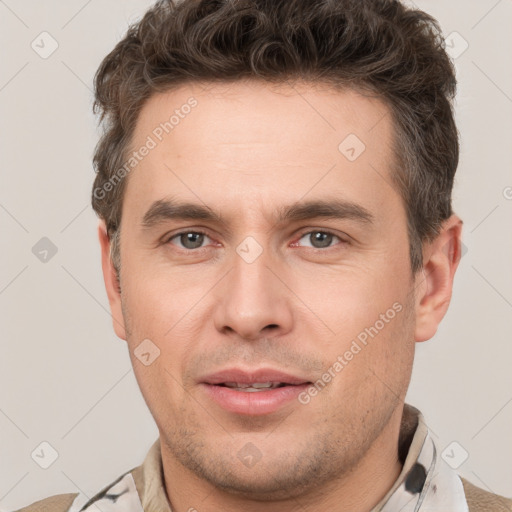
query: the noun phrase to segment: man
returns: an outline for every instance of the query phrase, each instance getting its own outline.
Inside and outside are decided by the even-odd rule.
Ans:
[[[484,491],[461,478],[441,459],[421,412],[404,402],[411,375],[415,343],[431,339],[447,310],[460,254],[461,220],[451,211],[451,191],[458,160],[458,143],[451,102],[456,84],[452,65],[442,47],[438,24],[426,14],[390,0],[237,0],[219,1],[158,2],[104,60],[96,75],[96,106],[106,127],[93,158],[98,172],[91,201],[100,218],[99,234],[105,283],[116,334],[128,344],[136,378],[161,434],[142,465],[125,473],[90,499],[78,493],[54,496],[21,510],[84,511],[333,511],[512,511],[512,501]]]

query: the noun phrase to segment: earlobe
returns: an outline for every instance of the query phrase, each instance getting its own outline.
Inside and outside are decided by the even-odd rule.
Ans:
[[[127,340],[124,318],[122,312],[120,287],[116,272],[111,257],[111,246],[104,220],[100,220],[98,227],[98,234],[101,250],[103,277],[107,295],[109,301],[114,330],[117,336],[123,340]]]
[[[416,286],[416,318],[415,341],[425,341],[432,338],[435,334],[439,324],[445,315],[451,299],[454,276],[461,257],[461,241],[462,221],[455,215],[445,221],[438,236],[424,248],[424,259],[422,271],[417,273]]]

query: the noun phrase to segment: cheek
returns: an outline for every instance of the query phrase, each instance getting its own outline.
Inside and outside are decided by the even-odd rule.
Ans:
[[[207,288],[187,279],[186,271],[178,277],[168,273],[149,272],[132,272],[122,294],[124,315],[129,327],[128,342],[131,357],[141,388],[155,387],[151,392],[157,397],[163,388],[170,390],[170,394],[174,396],[174,390],[179,391],[183,371],[191,354],[198,350],[197,346],[202,337],[200,331],[205,325],[204,317],[209,313],[204,309],[208,301],[200,301]],[[148,352],[154,359],[150,366],[145,366],[139,358],[143,352]]]
[[[411,305],[397,301],[392,306],[370,321],[354,335],[344,342],[336,360],[339,364],[341,378],[336,380],[334,388],[338,396],[350,397],[357,402],[365,403],[394,402],[400,397],[404,397],[407,389],[410,378],[414,353],[414,322],[411,313]]]
[[[133,263],[128,260],[124,268],[127,277],[123,283],[123,296],[125,307],[133,323],[133,330],[145,336],[153,336],[158,339],[164,338],[177,322],[184,318],[200,297],[200,292],[204,292],[204,288],[199,285],[197,274],[195,278],[187,269],[177,271],[167,268],[161,269],[142,261],[133,261]]]
[[[370,328],[377,322],[382,323],[380,316],[385,315],[384,322],[394,318],[397,310],[404,306],[404,301],[411,285],[408,275],[397,261],[391,261],[383,254],[378,254],[373,265],[367,264],[348,265],[324,268],[318,267],[313,271],[309,268],[302,268],[295,271],[290,281],[293,285],[293,291],[300,300],[296,302],[298,309],[303,310],[302,321],[316,317],[319,326],[323,324],[322,328],[328,327],[326,334],[330,337],[340,338],[339,341],[350,340],[366,328]]]

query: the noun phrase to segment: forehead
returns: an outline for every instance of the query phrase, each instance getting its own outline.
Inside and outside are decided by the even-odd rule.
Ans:
[[[244,210],[259,209],[266,203],[271,209],[276,202],[290,204],[309,194],[335,193],[350,200],[363,191],[369,202],[382,202],[382,195],[396,194],[391,185],[390,170],[393,162],[391,116],[386,105],[378,99],[353,90],[335,90],[324,85],[301,83],[272,85],[256,81],[207,84],[186,84],[168,92],[155,94],[146,103],[140,113],[132,139],[131,150],[140,153],[144,147],[150,147],[129,175],[125,201],[132,208],[147,208],[150,202],[170,195],[178,195],[197,202],[213,203],[226,209],[239,209],[240,194],[245,197]]]
[[[135,128],[134,141],[143,142],[139,138],[152,133],[156,139],[172,134],[175,143],[185,147],[200,141],[212,143],[270,143],[277,144],[289,142],[318,142],[327,138],[326,142],[339,142],[339,138],[350,129],[354,130],[363,142],[373,143],[376,137],[383,144],[389,138],[390,120],[388,108],[378,97],[351,89],[334,89],[325,84],[304,82],[271,84],[256,80],[199,84],[190,82],[168,92],[153,94],[142,108]],[[189,138],[190,130],[194,130],[194,139]],[[380,129],[372,133],[378,124]]]

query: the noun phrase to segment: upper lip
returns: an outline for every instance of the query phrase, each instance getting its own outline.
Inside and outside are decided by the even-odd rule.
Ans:
[[[262,368],[250,370],[244,370],[236,368],[230,368],[208,375],[201,379],[201,382],[209,384],[220,384],[230,382],[247,384],[256,383],[277,382],[286,384],[297,385],[311,382],[309,380],[298,376],[294,376],[281,371],[268,368]]]

